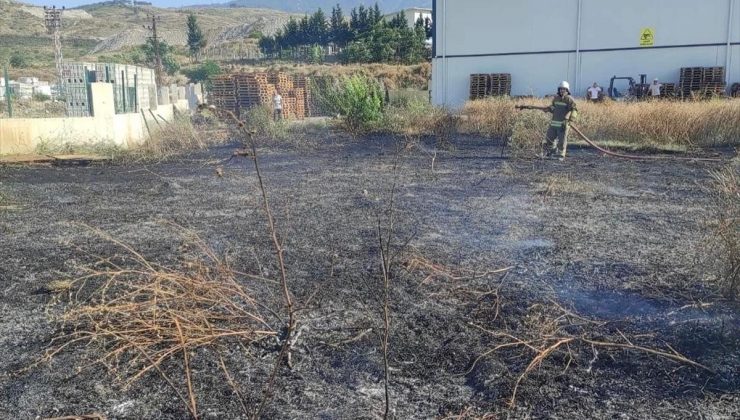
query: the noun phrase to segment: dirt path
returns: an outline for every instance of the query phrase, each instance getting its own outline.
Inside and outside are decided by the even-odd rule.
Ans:
[[[477,270],[514,266],[502,287],[500,274],[479,279],[477,286],[500,287],[505,312],[525,311],[550,298],[584,316],[611,322],[615,329],[634,334],[650,334],[655,345],[666,343],[718,372],[713,374],[634,353],[611,352],[590,363],[593,354],[580,352],[566,374],[564,354],[549,360],[521,386],[516,410],[504,407],[514,381],[529,360],[507,353],[486,358],[465,376],[474,359],[492,346],[492,339],[469,325],[492,323],[492,301],[448,299],[435,294],[449,287],[438,280],[425,282],[423,273],[399,271],[394,285],[391,351],[393,405],[397,418],[439,418],[468,408],[522,418],[737,418],[740,405],[740,319],[737,308],[719,301],[704,305],[712,291],[702,286],[695,256],[704,234],[709,202],[703,189],[711,163],[617,161],[577,149],[567,163],[499,160],[500,149],[481,139],[461,139],[455,152],[440,154],[432,173],[430,156],[416,150],[393,173],[394,144],[390,139],[374,138],[357,141],[333,139],[305,151],[272,146],[263,150],[263,165],[275,212],[284,235],[290,282],[299,302],[316,295],[310,308],[302,313],[303,336],[297,348],[295,370],[280,379],[280,391],[265,418],[377,419],[382,407],[382,367],[377,337],[378,313],[377,215],[386,207],[390,185],[397,180],[397,242],[410,238],[410,251],[447,266]],[[42,354],[54,332],[46,313],[55,297],[48,284],[93,260],[79,249],[103,256],[117,252],[111,244],[90,234],[81,224],[97,227],[128,243],[159,263],[176,263],[181,240],[163,220],[193,229],[242,271],[274,275],[275,269],[252,171],[241,161],[225,165],[223,177],[216,176],[213,163],[230,155],[230,148],[221,148],[171,162],[150,165],[74,167],[0,167],[0,195],[9,205],[0,208],[0,365],[5,373],[26,367]],[[0,376],[0,418],[29,418],[102,412],[110,418],[183,418],[188,413],[154,374],[125,391],[98,366],[76,371],[89,363],[71,350],[52,363],[9,378]],[[241,409],[206,354],[193,359],[202,418],[238,418]],[[235,374],[250,402],[256,401],[275,349],[257,348],[252,359],[243,362]],[[265,291],[265,299],[280,299],[273,292]]]

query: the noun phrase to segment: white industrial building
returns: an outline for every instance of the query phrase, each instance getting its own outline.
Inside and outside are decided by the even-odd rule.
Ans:
[[[409,27],[414,27],[415,25],[420,19],[425,22],[428,20],[433,21],[432,13],[433,11],[432,9],[424,8],[409,8],[383,16],[386,21],[390,21],[399,15],[403,15]]]
[[[456,107],[468,100],[470,75],[477,73],[510,73],[512,77],[512,96],[527,95],[541,96],[552,94],[560,81],[569,80],[574,94],[582,96],[593,81],[607,87],[612,76],[630,76],[637,79],[640,74],[647,74],[648,80],[656,78],[666,82],[678,82],[680,69],[684,67],[726,67],[727,86],[740,81],[740,0],[623,0],[617,1],[595,0],[519,0],[503,1],[481,0],[433,0],[435,35],[433,56],[432,99],[435,104]]]

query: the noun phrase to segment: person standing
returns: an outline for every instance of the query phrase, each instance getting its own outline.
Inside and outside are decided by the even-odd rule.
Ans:
[[[663,85],[661,83],[660,84],[658,79],[654,79],[652,84],[648,86],[648,92],[650,97],[653,98],[657,98],[661,96],[661,93]]]
[[[273,97],[273,111],[274,109],[273,117],[275,121],[283,120],[283,110],[282,97],[279,91],[276,91]]]
[[[543,147],[543,154],[549,158],[557,158],[562,161],[566,157],[568,141],[568,124],[576,119],[578,115],[577,104],[571,95],[569,82],[564,81],[559,84],[557,95],[553,99],[551,106],[543,109],[545,111],[553,114]]]
[[[602,98],[603,89],[597,84],[599,83],[594,82],[592,86],[587,90],[588,94],[588,96],[587,96],[590,101],[595,102],[600,101]]]

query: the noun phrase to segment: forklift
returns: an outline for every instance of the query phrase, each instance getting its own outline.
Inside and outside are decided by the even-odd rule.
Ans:
[[[629,76],[613,76],[610,81],[608,92],[609,97],[614,100],[618,100],[620,98],[624,98],[624,100],[628,100],[641,99],[647,96],[649,85],[647,82],[647,74],[640,74],[640,83],[636,83],[635,79]],[[616,80],[627,80],[629,85],[627,92],[619,92],[614,86]]]

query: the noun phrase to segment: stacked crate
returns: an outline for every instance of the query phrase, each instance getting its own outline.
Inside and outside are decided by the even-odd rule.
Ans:
[[[233,112],[237,111],[238,105],[236,91],[236,82],[234,78],[228,75],[226,76],[219,76],[211,79],[210,103],[215,106]]]
[[[488,95],[490,83],[490,74],[470,74],[470,99],[473,100],[485,98]]]
[[[309,79],[304,75],[294,75],[293,83],[296,90],[302,89],[303,93],[303,101],[305,113],[304,115],[307,117],[313,116],[317,113],[312,104],[312,100],[309,87]]]
[[[493,74],[490,74],[488,96],[510,96],[511,92],[512,81],[511,74],[507,73],[497,73]]]
[[[676,84],[674,83],[664,83],[661,90],[661,97],[674,97],[677,95],[677,91]]]
[[[680,95],[684,97],[688,97],[692,96],[692,93],[701,91],[703,76],[703,67],[688,67],[686,68],[681,68],[680,72],[679,91]]]
[[[689,68],[682,68],[680,73],[679,94],[684,97],[699,96],[719,96],[724,95],[727,86],[725,82],[725,67],[691,67]]]
[[[295,97],[283,97],[283,117],[287,119],[297,119],[296,101],[297,102]]]
[[[295,98],[296,103],[295,110],[296,118],[303,119],[307,115],[306,108],[305,94],[305,90],[301,88],[297,88],[289,91],[289,97]]]
[[[727,87],[725,80],[725,67],[707,67],[703,69],[702,89],[702,93],[709,96],[719,96],[724,95]]]
[[[217,77],[212,80],[211,103],[216,106],[234,111],[238,111],[259,106],[272,106],[274,95],[278,90],[283,98],[283,113],[285,118],[292,119],[296,118],[301,119],[305,118],[308,112],[307,100],[310,96],[308,86],[308,82],[305,77],[293,77],[283,73],[244,73]]]

